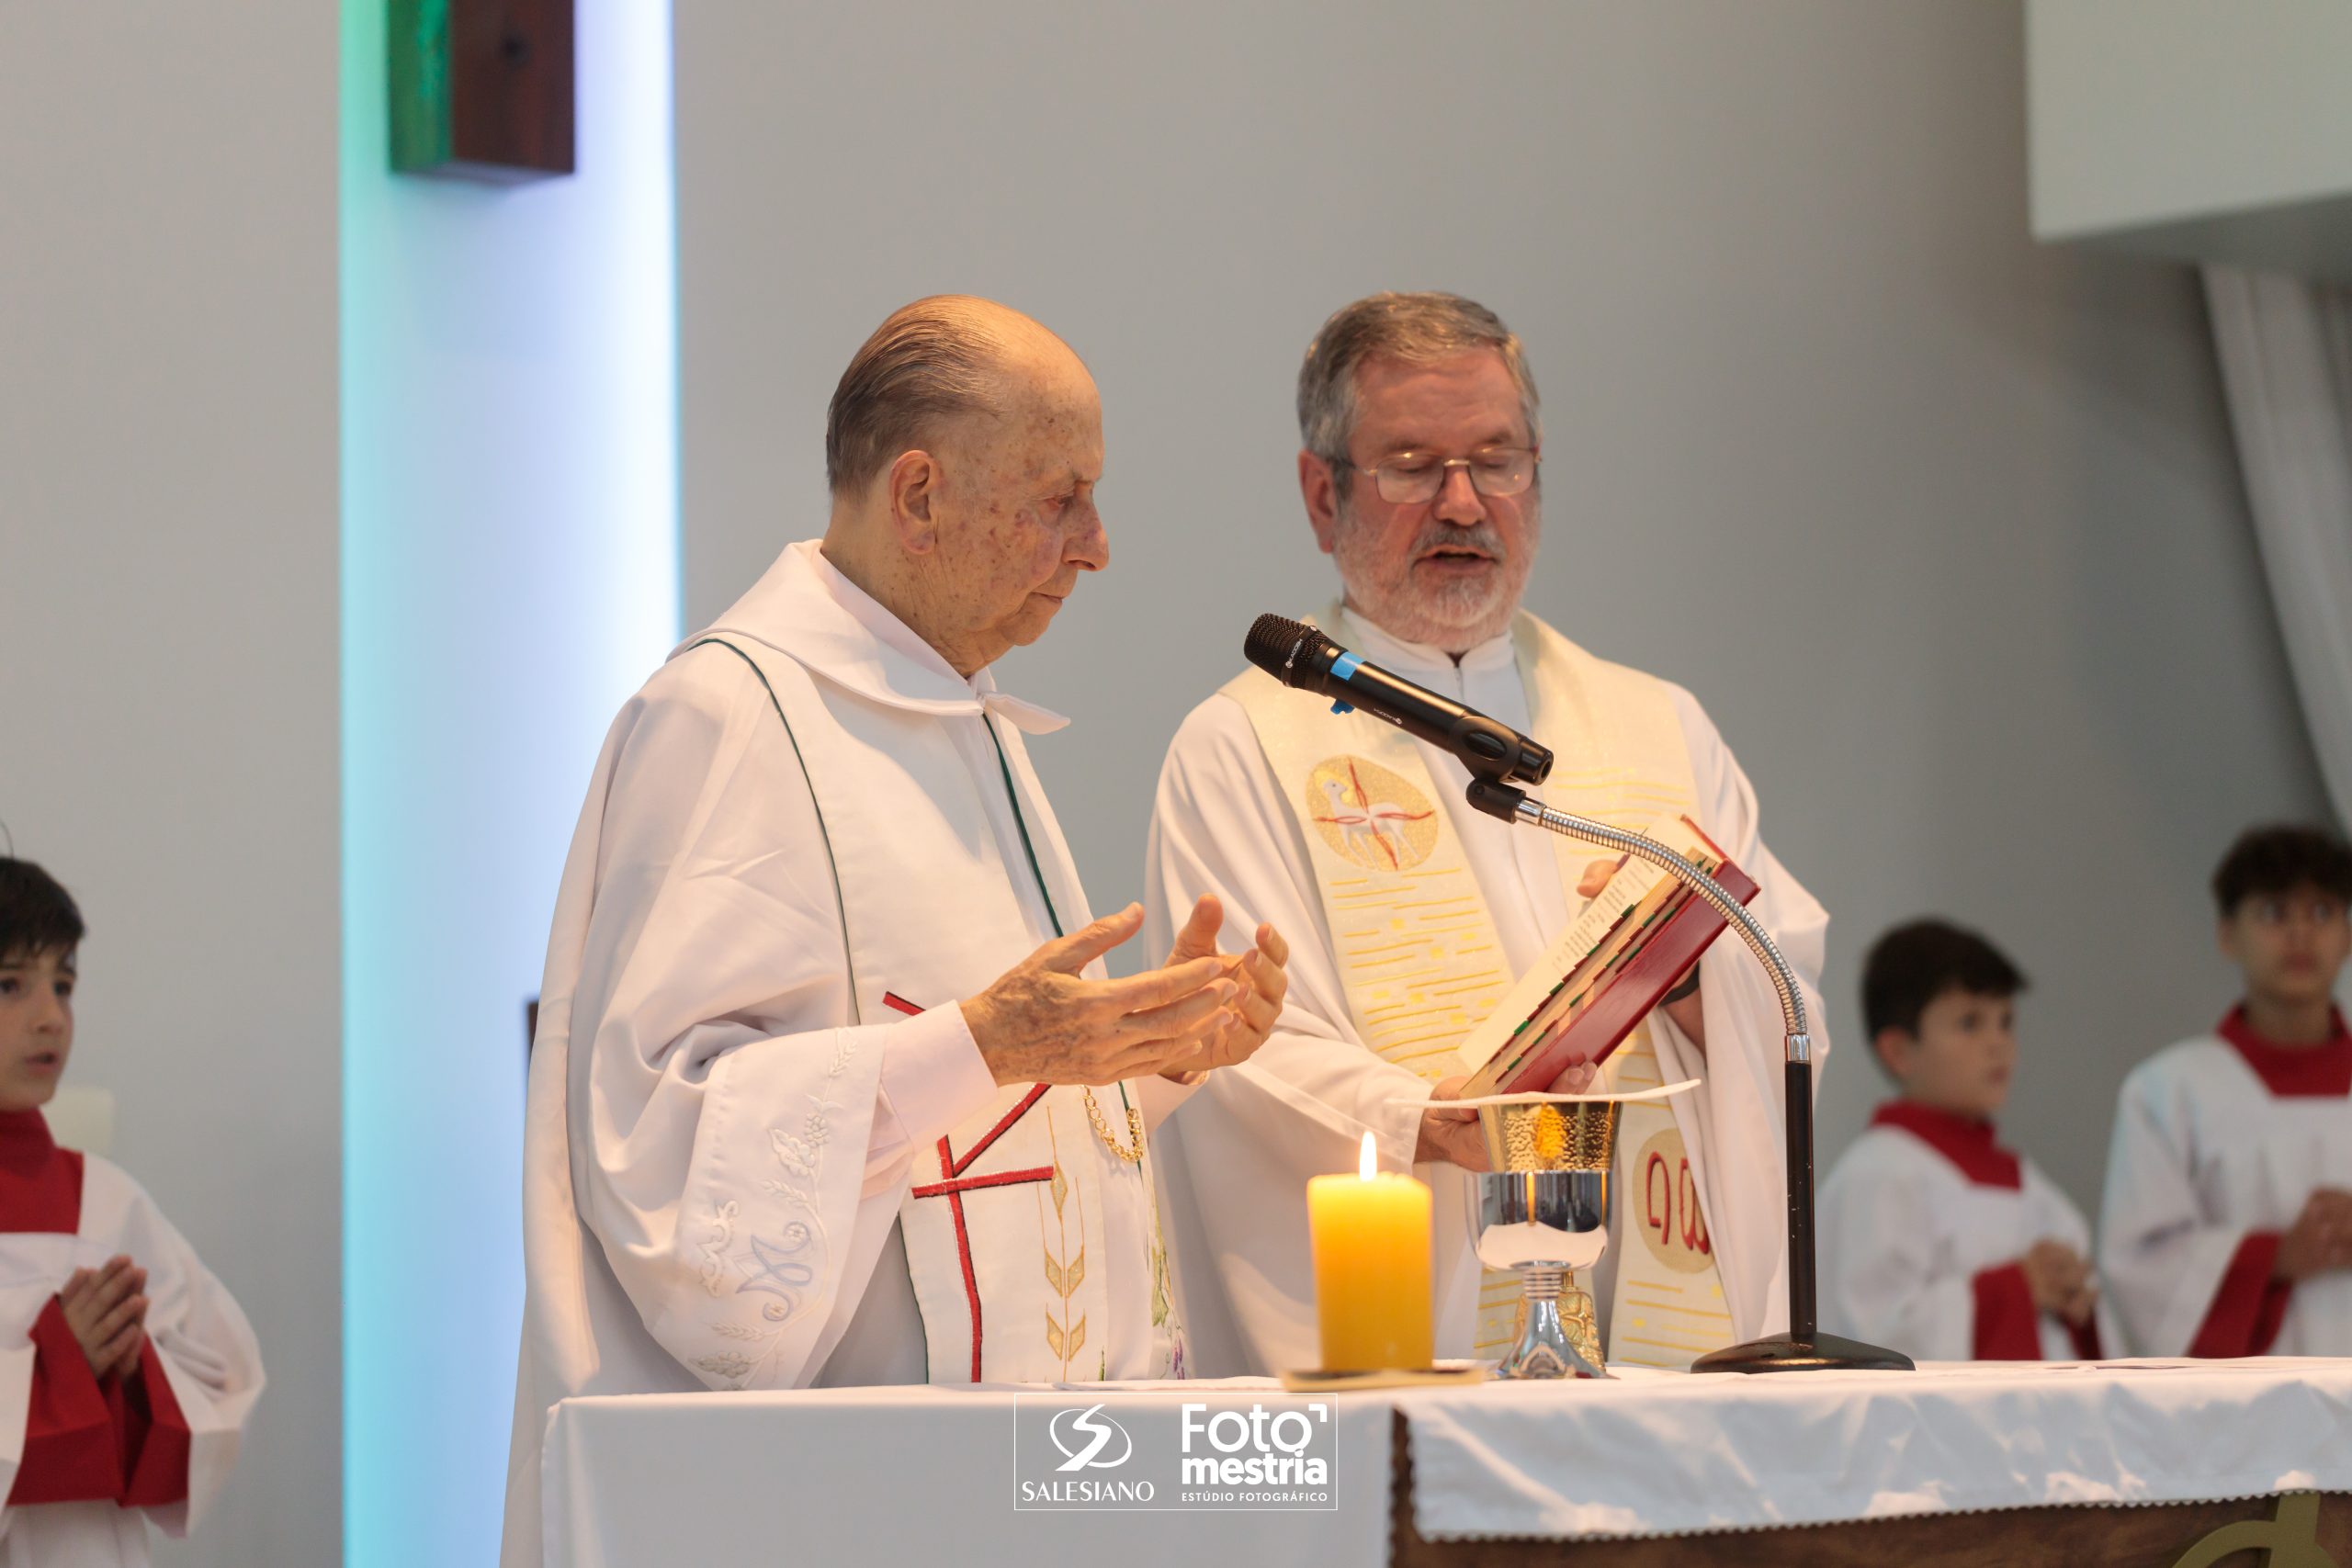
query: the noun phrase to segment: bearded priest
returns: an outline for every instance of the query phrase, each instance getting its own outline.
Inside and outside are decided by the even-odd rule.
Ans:
[[[1181,1122],[1182,1163],[1250,1371],[1318,1364],[1303,1191],[1310,1175],[1351,1168],[1367,1132],[1385,1169],[1414,1168],[1436,1191],[1439,1355],[1495,1357],[1512,1340],[1517,1280],[1482,1273],[1466,1236],[1467,1172],[1486,1165],[1475,1121],[1444,1106],[1459,1090],[1454,1049],[1608,876],[1589,847],[1477,814],[1464,801],[1469,773],[1452,755],[1250,670],[1193,711],[1174,739],[1159,781],[1147,864],[1147,905],[1157,931],[1173,934],[1201,897],[1297,935],[1287,1002],[1271,1040],[1245,1064],[1216,1076]],[[1699,703],[1678,685],[1595,657],[1520,607],[1539,542],[1541,435],[1536,386],[1520,342],[1493,312],[1459,296],[1377,294],[1338,310],[1308,348],[1298,381],[1300,490],[1318,546],[1335,559],[1344,595],[1317,619],[1333,639],[1369,660],[1531,734],[1558,755],[1542,797],[1557,807],[1638,831],[1670,813],[1689,814],[1761,887],[1750,908],[1788,954],[1816,1021],[1826,915],[1761,842],[1755,792]],[[1602,1067],[1602,1084],[1630,1089],[1694,1078],[1702,1085],[1663,1105],[1628,1106],[1621,1128],[1610,1249],[1568,1310],[1592,1310],[1611,1359],[1666,1367],[1786,1327],[1781,1020],[1772,987],[1740,942],[1719,941]]]
[[[1093,497],[1104,461],[1096,389],[1077,355],[1036,321],[981,299],[936,297],[898,310],[858,350],[834,392],[825,439],[831,513],[823,538],[790,546],[742,600],[676,650],[616,718],[596,766],[559,893],[530,1077],[526,1147],[526,1303],[503,1561],[539,1562],[539,1444],[552,1404],[572,1394],[903,1382],[1048,1382],[1181,1376],[1184,1345],[1155,1200],[1148,1131],[1202,1075],[1247,1058],[1280,1013],[1283,941],[1264,926],[1245,953],[1219,953],[1215,898],[1186,911],[1163,966],[1114,981],[1100,961],[1142,926],[1139,906],[1095,919],[1023,744],[1066,722],[996,688],[991,662],[1044,635],[1081,576],[1109,565],[1108,537]]]

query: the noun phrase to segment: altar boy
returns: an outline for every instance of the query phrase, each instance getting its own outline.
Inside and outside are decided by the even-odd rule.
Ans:
[[[141,1188],[109,1161],[56,1146],[42,1117],[74,1048],[73,995],[83,921],[70,896],[37,864],[0,857],[0,1568],[97,1568],[146,1563],[149,1522],[181,1536],[228,1475],[243,1424],[263,1382],[255,1342],[242,1312]]]
[[[1926,1360],[2088,1359],[2100,1354],[2096,1283],[2086,1257],[2091,1236],[2080,1212],[2030,1162],[1998,1144],[1992,1122],[2007,1100],[2018,1053],[2014,1001],[2027,983],[2011,962],[1982,936],[1939,920],[1922,919],[1885,932],[1868,954],[1863,980],[1865,1021],[1874,1055],[1899,1089],[1838,1163],[1820,1192],[1822,1313],[1829,1326]]]
[[[2231,849],[2214,875],[2220,949],[2243,971],[2244,994],[2213,1032],[2174,1044],[2136,1067],[2121,1088],[2106,1187],[2101,1265],[2136,1352],[2151,1356],[2352,1355],[2352,1039],[2332,997],[2352,942],[2346,904],[2352,898],[2352,852],[2334,834],[2301,827],[2252,829]]]

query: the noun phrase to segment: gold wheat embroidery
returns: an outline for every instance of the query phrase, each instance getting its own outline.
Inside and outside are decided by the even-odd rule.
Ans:
[[[1083,1195],[1080,1199],[1081,1241],[1074,1257],[1069,1251],[1065,1211],[1071,1187],[1060,1162],[1050,1108],[1046,1116],[1054,1164],[1048,1190],[1054,1204],[1058,1251],[1053,1245],[1043,1248],[1046,1279],[1060,1303],[1061,1316],[1058,1322],[1050,1309],[1046,1312],[1046,1337],[1050,1349],[1061,1362],[1062,1380],[1068,1381],[1069,1364],[1086,1343],[1087,1321],[1082,1314],[1071,1320],[1071,1301],[1086,1277]],[[1044,1221],[1040,1198],[1040,1227],[1043,1234]]]

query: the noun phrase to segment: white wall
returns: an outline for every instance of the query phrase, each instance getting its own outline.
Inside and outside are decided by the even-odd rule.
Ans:
[[[2324,0],[2030,0],[2027,6],[2031,203],[2034,232],[2045,238],[2099,238],[2163,254],[2352,277],[2352,7]]]
[[[2210,946],[2203,878],[2242,822],[2324,809],[2251,546],[2199,296],[2185,269],[2038,248],[2027,237],[2020,10],[1995,0],[1615,6],[1553,0],[1135,7],[1023,0],[991,7],[682,7],[678,38],[683,475],[689,626],[722,609],[786,541],[820,529],[822,411],[841,366],[887,310],[933,290],[975,290],[1033,310],[1089,357],[1106,400],[1113,570],[1082,587],[1046,642],[1007,661],[1008,686],[1080,720],[1035,750],[1099,908],[1139,893],[1142,838],[1161,750],[1183,712],[1238,667],[1241,633],[1259,610],[1315,607],[1331,590],[1295,499],[1291,389],[1299,353],[1329,310],[1374,288],[1453,288],[1497,307],[1527,340],[1546,396],[1548,536],[1529,603],[1589,647],[1688,683],[1707,704],[1758,784],[1773,846],[1833,910],[1825,1150],[1847,1141],[1883,1090],[1856,1044],[1859,952],[1893,920],[1931,909],[1985,925],[2036,979],[2010,1132],[2082,1201],[2096,1203],[2114,1089],[2132,1061],[2220,1015],[2232,982]]]
[[[170,1563],[329,1564],[339,1553],[338,964],[336,694],[335,11],[308,0],[260,0],[230,7],[0,5],[0,810],[21,853],[44,863],[76,894],[90,922],[72,1081],[108,1086],[120,1102],[115,1156],[146,1185],[254,1320],[271,1380],[230,1491],[199,1541],[158,1551]]]
[[[2037,231],[2054,235],[2126,227],[2219,210],[2301,201],[2352,193],[2352,98],[2346,62],[2352,59],[2352,11],[2333,0],[2237,0],[2221,6],[2205,0],[2029,0],[2028,15],[2033,214]]]

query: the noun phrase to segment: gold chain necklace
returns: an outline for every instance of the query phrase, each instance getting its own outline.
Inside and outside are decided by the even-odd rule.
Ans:
[[[1127,1126],[1132,1147],[1123,1145],[1114,1135],[1091,1088],[1082,1090],[1085,1106],[1095,1134],[1105,1148],[1122,1160],[1131,1164],[1141,1164],[1145,1151],[1145,1130],[1139,1112],[1131,1103],[1125,1109]]]

